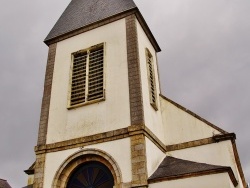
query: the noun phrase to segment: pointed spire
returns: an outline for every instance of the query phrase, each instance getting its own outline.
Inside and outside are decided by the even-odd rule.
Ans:
[[[133,0],[72,0],[66,9],[52,29],[46,38],[45,42],[52,39],[73,31],[84,27],[108,18],[121,13],[137,8]]]

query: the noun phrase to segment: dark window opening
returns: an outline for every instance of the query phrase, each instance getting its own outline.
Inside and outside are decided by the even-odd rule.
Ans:
[[[68,188],[113,188],[114,184],[114,180],[113,176],[111,172],[106,166],[101,163],[97,162],[90,162],[79,166],[72,174],[68,182],[67,187]]]

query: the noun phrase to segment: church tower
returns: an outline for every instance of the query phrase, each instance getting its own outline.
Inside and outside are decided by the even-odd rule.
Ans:
[[[210,182],[211,178],[221,183],[208,186],[217,188],[246,187],[235,144],[235,135],[228,133],[203,119],[162,95],[160,91],[157,57],[160,48],[133,0],[72,0],[44,41],[49,47],[39,130],[38,142],[35,148],[36,156],[36,162],[27,172],[31,177],[34,188],[70,188],[79,187],[93,188],[126,188],[135,187],[139,188],[154,187],[161,188],[172,187],[203,187],[202,182]],[[214,152],[221,151],[222,156],[211,156],[203,158],[199,151],[208,151]],[[219,145],[211,147],[215,142]],[[196,151],[199,155],[195,156]]]
[[[136,6],[132,0],[72,0],[45,40],[45,42],[49,47],[48,63],[46,72],[45,85],[39,132],[38,144],[36,148],[37,156],[36,170],[40,173],[35,173],[35,186],[40,187],[49,187],[53,184],[57,186],[66,183],[61,179],[62,174],[67,182],[66,173],[72,174],[71,170],[79,163],[88,164],[90,169],[95,168],[90,165],[92,160],[97,167],[101,163],[108,168],[113,177],[115,186],[146,186],[148,177],[147,169],[145,144],[146,140],[144,130],[146,121],[160,137],[162,131],[153,126],[157,123],[160,128],[161,124],[158,120],[161,115],[158,109],[159,101],[159,86],[156,62],[156,52],[160,51],[159,47]]]

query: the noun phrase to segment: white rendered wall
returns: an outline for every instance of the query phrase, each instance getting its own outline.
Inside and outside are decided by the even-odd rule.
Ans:
[[[235,176],[239,183],[239,188],[243,188],[242,183],[237,167],[231,142],[232,141],[224,141],[222,142],[196,147],[173,151],[172,152],[168,152],[167,155],[181,159],[197,162],[215,165],[226,166],[227,166],[231,167],[233,171]]]
[[[161,151],[153,142],[146,137],[146,148],[147,164],[148,176],[150,177],[157,169],[162,161],[163,161],[166,156],[166,154]]]
[[[183,179],[174,180],[170,181],[165,181],[157,183],[151,184],[150,183],[149,188],[234,188],[234,186],[231,181],[229,177],[228,173],[222,173],[220,174],[209,175],[203,176],[195,177]]]
[[[129,94],[128,79],[127,57],[126,40],[126,32],[125,19],[123,19],[95,29],[62,41],[57,44],[52,90],[50,106],[47,139],[47,144],[95,134],[122,128],[130,126]],[[106,90],[105,95],[105,101],[69,110],[67,108],[69,93],[71,58],[71,53],[91,47],[91,46],[105,42],[105,49],[106,53],[105,60],[105,86]]]
[[[81,149],[76,148],[74,149],[64,150],[62,151],[50,153],[46,154],[45,167],[44,178],[44,182],[43,187],[49,188],[52,187],[53,180],[56,174],[57,170],[59,170],[60,165],[70,156],[75,153],[79,151]]]
[[[122,174],[122,179],[123,183],[130,182],[131,182],[132,178],[131,171],[131,162],[130,141],[129,137],[124,139],[114,141],[97,144],[85,147],[83,148],[86,149],[90,148],[93,149],[98,149],[103,151],[107,153],[114,158],[120,169]],[[80,147],[75,149],[71,149],[52,153],[48,153],[46,156],[45,170],[44,185],[45,188],[50,188],[53,182],[53,178],[54,178],[57,171],[62,163],[70,156],[75,153],[81,151]]]
[[[152,45],[141,26],[139,22],[137,21],[138,45],[139,43],[139,54],[140,64],[141,78],[143,99],[144,113],[145,123],[148,128],[162,141],[164,141],[164,129],[162,123],[160,107],[159,96],[160,91],[159,84],[157,62],[156,54],[155,50]],[[150,101],[149,89],[148,76],[147,70],[146,53],[145,53],[146,48],[148,48],[153,57],[153,62],[155,74],[156,87],[157,105],[159,110],[157,111],[151,106]]]
[[[103,143],[85,147],[85,149],[88,148],[94,148],[105,151],[107,153],[112,156],[117,163],[121,170],[122,178],[123,183],[127,183],[132,181],[132,176],[131,157],[131,149],[130,138],[126,138],[120,140],[108,142]]]
[[[161,97],[160,98],[162,115],[164,127],[166,136],[165,137],[165,141],[166,145],[170,145],[175,144],[191,141],[212,137],[215,134],[220,134],[220,132],[208,125],[191,115],[179,108],[167,101]]]

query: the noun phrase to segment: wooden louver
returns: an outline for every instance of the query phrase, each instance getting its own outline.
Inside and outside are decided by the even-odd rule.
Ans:
[[[86,78],[86,70],[87,56],[87,52],[83,52],[85,53],[79,53],[74,56],[73,68],[72,77],[71,96],[71,105],[75,105],[80,103],[84,103],[85,101],[85,96]]]
[[[90,51],[89,58],[89,70],[88,87],[88,101],[89,101],[101,98],[103,97],[103,56],[103,46],[102,48],[96,49],[92,51]]]
[[[148,70],[148,76],[149,86],[150,98],[150,102],[153,107],[157,110],[156,94],[155,77],[153,61],[153,58],[150,52],[148,51],[150,50],[146,50],[146,58]]]
[[[104,54],[103,45],[101,45],[101,46],[93,48],[90,49],[83,52],[79,52],[75,54],[74,53],[73,60],[72,81],[71,86],[71,96],[70,105],[72,106],[80,104],[84,104],[90,101],[103,98],[104,96],[103,76],[104,70],[103,71],[104,66],[103,64]]]

